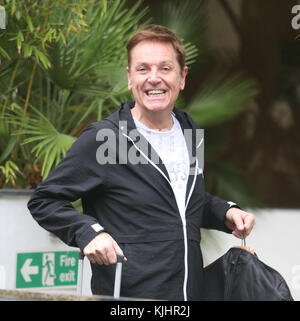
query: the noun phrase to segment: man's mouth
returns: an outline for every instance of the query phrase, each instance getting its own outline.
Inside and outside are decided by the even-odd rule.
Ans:
[[[145,92],[147,93],[146,94],[149,96],[161,96],[165,94],[167,92],[164,90],[149,90]]]

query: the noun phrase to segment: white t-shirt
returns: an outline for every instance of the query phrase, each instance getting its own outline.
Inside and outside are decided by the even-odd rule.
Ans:
[[[151,129],[147,127],[138,120],[134,118],[135,125],[140,132],[148,141],[162,160],[168,172],[173,190],[182,219],[185,214],[185,199],[187,183],[189,175],[189,159],[188,152],[184,136],[180,124],[176,118],[172,113],[173,121],[173,125],[170,131],[160,131]]]

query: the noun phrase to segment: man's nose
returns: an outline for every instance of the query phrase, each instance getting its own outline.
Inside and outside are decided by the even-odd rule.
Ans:
[[[156,84],[161,82],[161,78],[160,77],[157,69],[152,69],[154,70],[151,70],[150,74],[149,72],[148,82],[152,84]]]

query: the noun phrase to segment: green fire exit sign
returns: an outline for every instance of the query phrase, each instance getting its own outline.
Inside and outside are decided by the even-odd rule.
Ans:
[[[50,252],[17,253],[16,282],[16,288],[50,287],[63,286],[72,286],[77,284],[78,253],[77,251],[62,251],[58,252],[56,251]]]

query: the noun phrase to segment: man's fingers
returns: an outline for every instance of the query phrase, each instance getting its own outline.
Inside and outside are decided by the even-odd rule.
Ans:
[[[235,215],[233,218],[236,229],[236,230],[240,232],[240,233],[244,231],[244,224],[243,220],[241,216]]]
[[[84,249],[84,253],[91,263],[96,264],[96,263],[101,265],[105,263],[103,261],[102,258],[102,252],[99,252],[92,242],[89,246]]]
[[[231,233],[234,235],[234,236],[240,239],[244,238],[243,237],[243,234],[235,230]]]
[[[255,218],[253,214],[246,212],[236,208],[230,208],[226,213],[226,217],[225,224],[232,232],[233,235],[240,239],[245,238],[249,235],[255,223]]]
[[[248,215],[236,217],[234,218],[235,226],[236,227],[234,231],[235,231],[234,235],[240,238],[246,238],[250,233],[255,223],[255,219],[253,215],[252,215],[246,214]]]
[[[115,251],[114,250],[112,251],[107,252],[107,264],[105,265],[113,264],[117,263],[117,256]]]
[[[107,233],[104,232],[99,234],[85,247],[83,251],[91,263],[96,263],[102,265],[102,264],[106,265],[115,264],[117,261],[117,254],[124,255],[122,249],[118,245],[116,241]],[[128,259],[124,259],[124,263],[125,261]]]
[[[249,235],[255,223],[255,219],[254,215],[246,215],[244,218],[244,223],[246,234],[247,235]]]
[[[94,248],[92,244],[90,246],[85,248],[84,251],[85,256],[86,256],[91,263],[96,264],[96,263],[102,265],[103,263],[103,262],[100,255],[99,257],[99,254],[97,254],[97,250]]]
[[[106,265],[113,264],[108,262],[110,262],[110,259],[109,259],[106,251],[104,250],[97,250],[91,254],[87,255],[86,255],[90,262],[95,264]]]
[[[91,263],[96,264],[102,265],[104,264],[103,261],[99,255],[92,255],[88,256],[88,258],[89,259]]]
[[[115,252],[117,253],[115,254],[123,255],[124,257],[123,261],[126,262],[127,260],[127,259],[124,254],[122,250],[119,246],[115,240],[113,243]],[[117,260],[117,257],[116,258]]]

